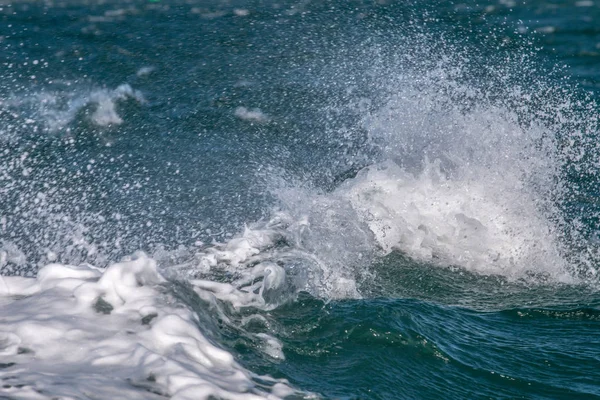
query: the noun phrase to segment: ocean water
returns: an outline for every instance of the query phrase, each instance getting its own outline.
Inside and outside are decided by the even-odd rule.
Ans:
[[[600,399],[600,128],[599,124],[600,4],[594,1],[537,1],[447,2],[240,0],[0,1],[0,399]]]

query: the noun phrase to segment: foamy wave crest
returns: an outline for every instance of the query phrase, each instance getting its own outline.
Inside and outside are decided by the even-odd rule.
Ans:
[[[367,254],[374,249],[374,243],[369,233],[361,229],[350,229],[346,235],[332,236],[330,230],[351,223],[343,213],[322,215],[316,206],[316,214],[303,214],[298,208],[294,214],[281,211],[275,212],[270,220],[257,222],[246,228],[243,233],[224,243],[214,243],[199,250],[184,262],[169,266],[168,270],[175,279],[183,279],[191,284],[201,297],[212,302],[216,299],[226,302],[236,309],[251,308],[269,310],[295,298],[298,292],[304,291],[321,298],[361,298],[356,282],[361,273],[352,267],[367,264]],[[311,201],[314,206],[321,199],[337,207],[331,199],[314,197]],[[344,242],[349,252],[343,253]],[[358,259],[363,259],[360,264],[353,263]],[[348,201],[341,201],[345,206],[349,206]]]
[[[379,256],[398,251],[417,261],[435,266],[458,267],[474,273],[501,276],[509,280],[575,282],[582,276],[594,276],[593,260],[578,258],[572,243],[587,244],[576,228],[567,223],[561,205],[572,194],[562,175],[564,166],[578,157],[577,142],[567,146],[561,145],[559,134],[568,134],[577,117],[562,122],[547,118],[552,111],[570,109],[571,101],[548,89],[548,98],[532,100],[532,96],[518,86],[505,88],[505,98],[446,75],[446,65],[439,70],[424,74],[415,79],[408,75],[388,83],[399,89],[378,109],[363,113],[363,126],[372,147],[378,149],[379,158],[330,192],[315,190],[302,185],[277,185],[273,192],[280,200],[280,210],[288,222],[277,228],[288,249],[302,255],[308,271],[305,288],[314,294],[331,298],[360,296],[360,282],[368,281],[370,263]]]
[[[532,115],[527,124],[521,122],[518,115],[483,98],[470,99],[474,104],[455,103],[451,95],[419,82],[419,91],[409,84],[383,106],[364,117],[363,124],[372,145],[380,149],[380,161],[364,168],[330,192],[319,191],[301,184],[276,184],[273,193],[279,200],[278,210],[270,221],[256,224],[229,242],[209,247],[199,253],[197,263],[188,270],[209,277],[217,270],[227,271],[234,279],[226,284],[209,284],[206,280],[198,285],[213,291],[217,297],[237,304],[265,307],[264,298],[257,294],[271,290],[273,280],[281,292],[305,290],[317,296],[328,298],[361,297],[361,283],[369,282],[370,266],[374,260],[393,251],[398,251],[417,261],[433,266],[456,267],[478,274],[497,275],[509,280],[575,282],[577,273],[565,256],[569,251],[564,240],[565,223],[556,205],[565,190],[560,179],[560,155],[552,132]],[[468,92],[468,88],[456,84],[455,91]]]
[[[437,80],[429,86],[419,82],[419,91],[409,83],[383,107],[364,118],[364,125],[372,141],[381,148],[384,161],[366,168],[341,188],[385,252],[399,250],[416,259],[443,265],[456,265],[478,273],[503,275],[509,278],[521,278],[540,274],[562,280],[570,277],[562,253],[560,215],[554,205],[563,190],[559,177],[560,159],[553,135],[532,113],[527,124],[519,120],[518,114],[505,107],[497,105],[478,94],[472,95],[469,106],[455,99],[457,95],[476,91],[450,80],[441,83]],[[514,96],[526,96],[517,92]]]
[[[346,193],[359,215],[366,223],[385,253],[398,250],[417,260],[444,266],[459,266],[477,273],[502,275],[508,278],[522,278],[532,274],[545,274],[559,280],[570,279],[559,252],[553,226],[537,211],[535,199],[515,198],[515,193],[510,190],[511,186],[495,181],[460,179],[449,179],[440,170],[439,162],[430,164],[416,176],[390,161],[362,170],[358,177],[346,186]]]
[[[240,366],[229,352],[215,346],[198,329],[199,321],[197,315],[174,300],[165,287],[166,281],[153,260],[140,253],[127,260],[110,266],[104,270],[88,266],[49,265],[40,270],[36,278],[0,277],[0,353],[4,361],[0,369],[1,393],[12,398],[83,398],[92,393],[99,398],[148,399],[152,398],[195,399],[221,398],[226,399],[274,399],[284,397],[294,392],[285,382],[254,375]]]

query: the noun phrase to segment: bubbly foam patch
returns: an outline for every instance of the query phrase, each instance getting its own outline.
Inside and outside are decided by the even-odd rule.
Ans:
[[[112,265],[103,270],[88,266],[49,265],[41,269],[36,278],[0,277],[0,352],[2,359],[0,394],[14,398],[34,399],[69,398],[83,398],[92,393],[99,398],[150,399],[154,398],[193,399],[221,398],[226,399],[276,399],[293,393],[286,383],[260,376],[262,384],[259,388],[253,381],[254,376],[239,365],[230,353],[217,347],[202,335],[198,329],[199,319],[190,310],[177,304],[164,288],[166,281],[157,268],[155,262],[142,254],[137,254],[133,259]],[[269,351],[278,357],[281,346],[272,337],[264,336]]]
[[[268,122],[270,117],[257,108],[253,109],[249,109],[245,107],[241,106],[235,109],[234,114],[239,119],[252,122],[263,123]]]
[[[258,222],[247,228],[239,235],[224,243],[214,243],[201,249],[185,262],[167,268],[175,276],[188,280],[201,297],[208,301],[213,298],[225,301],[237,309],[250,308],[270,310],[294,298],[299,291],[305,291],[315,296],[325,298],[360,298],[356,285],[356,280],[361,271],[355,271],[352,267],[360,250],[365,251],[364,245],[353,247],[366,232],[353,230],[346,236],[332,236],[330,230],[340,226],[337,216],[330,221],[320,220],[312,221],[312,215],[296,220],[297,215],[277,211],[270,220]],[[341,251],[343,239],[351,251],[345,254]],[[356,234],[355,242],[350,242],[350,234]],[[369,239],[369,248],[373,249],[373,241]]]
[[[123,84],[114,89],[101,89],[83,90],[79,88],[74,88],[70,82],[56,83],[57,89],[46,89],[38,92],[28,93],[23,96],[14,95],[6,99],[0,101],[0,111],[12,115],[15,119],[12,125],[7,123],[3,128],[6,132],[17,130],[29,127],[36,130],[40,125],[43,129],[53,132],[66,128],[76,117],[79,112],[86,107],[90,107],[90,113],[89,120],[94,124],[100,126],[118,125],[124,122],[117,112],[117,104],[121,101],[132,99],[141,103],[145,102],[144,96],[128,84]],[[21,121],[21,114],[26,115],[25,119]]]

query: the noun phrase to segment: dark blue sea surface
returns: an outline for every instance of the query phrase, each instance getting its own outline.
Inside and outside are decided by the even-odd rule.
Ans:
[[[600,399],[600,161],[599,157],[600,3],[592,1],[405,2],[385,1],[205,1],[183,0],[30,1],[0,2],[0,271],[2,275],[32,277],[47,263],[107,266],[140,250],[155,259],[169,282],[163,288],[196,315],[200,332],[249,371],[258,389],[273,386],[264,376],[284,381],[295,391],[289,398],[360,399]],[[209,285],[224,285],[260,298],[260,303],[242,302]],[[38,398],[3,387],[5,398]],[[18,377],[18,366],[0,361],[0,370]],[[95,398],[81,391],[72,398]]]

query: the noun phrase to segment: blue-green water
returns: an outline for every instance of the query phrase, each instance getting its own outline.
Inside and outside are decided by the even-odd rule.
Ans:
[[[198,316],[202,333],[253,373],[286,379],[300,397],[355,399],[585,399],[600,398],[600,308],[598,235],[599,211],[598,84],[600,76],[600,8],[591,1],[561,2],[422,3],[383,1],[131,1],[0,2],[0,267],[3,275],[34,276],[38,268],[51,262],[105,266],[140,249],[153,256],[171,280],[167,289]],[[267,306],[236,306],[218,296],[212,303],[191,290],[193,278],[232,284],[259,262],[271,262],[285,270],[285,284],[259,291]],[[214,250],[234,252],[246,226],[276,238],[239,262],[223,258],[209,269],[195,261]],[[263,347],[264,334],[277,340],[283,356]],[[270,386],[256,377],[256,387]]]

